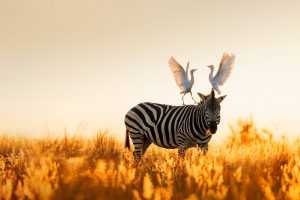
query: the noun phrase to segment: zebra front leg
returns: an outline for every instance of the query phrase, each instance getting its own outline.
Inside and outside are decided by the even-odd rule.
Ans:
[[[208,143],[204,144],[198,144],[198,149],[201,154],[206,155],[206,154],[208,150]]]
[[[178,167],[182,168],[183,166],[184,168],[184,162],[185,164],[184,160],[186,153],[186,148],[179,148],[178,151],[178,160],[177,161]]]
[[[181,160],[182,159],[185,157],[186,153],[186,148],[184,148],[180,147],[178,150],[178,156]]]

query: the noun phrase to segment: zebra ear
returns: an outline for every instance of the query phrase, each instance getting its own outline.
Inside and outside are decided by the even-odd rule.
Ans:
[[[205,101],[207,97],[205,97],[207,96],[200,93],[198,93],[198,94],[202,101]]]
[[[220,103],[225,99],[227,95],[225,95],[218,98],[219,103]]]
[[[215,98],[215,94],[214,89],[212,89],[211,94],[211,98],[214,99]]]

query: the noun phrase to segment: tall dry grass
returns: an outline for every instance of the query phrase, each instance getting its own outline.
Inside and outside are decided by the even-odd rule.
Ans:
[[[179,162],[176,151],[154,147],[150,147],[139,166],[134,167],[131,162],[131,152],[124,153],[124,144],[110,137],[106,134],[100,133],[93,139],[89,139],[77,137],[65,137],[58,139],[39,139],[17,138],[6,135],[0,138],[0,199],[158,199],[300,199],[300,145],[299,140],[290,142],[284,137],[280,140],[274,140],[271,133],[266,130],[258,130],[252,120],[241,120],[231,127],[231,134],[221,143],[210,145],[208,153],[203,157],[194,149],[190,149],[184,162]]]

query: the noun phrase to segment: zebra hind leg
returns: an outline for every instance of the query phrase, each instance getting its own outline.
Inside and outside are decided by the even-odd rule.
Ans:
[[[141,141],[140,139],[136,142],[134,144],[135,149],[133,154],[134,156],[134,164],[137,165],[139,164],[142,158],[142,157],[145,153],[148,148],[151,144],[151,143],[145,135],[143,135],[143,139]]]
[[[133,153],[134,160],[133,161],[134,165],[138,165],[140,163],[142,155],[142,149],[138,149],[136,147]]]
[[[144,140],[143,135],[140,133],[131,133],[131,137],[134,147],[133,158],[134,156],[134,163],[135,165],[139,164],[141,159],[142,155]]]
[[[144,155],[146,151],[151,144],[151,143],[148,138],[144,135],[144,140],[142,152],[142,155]]]

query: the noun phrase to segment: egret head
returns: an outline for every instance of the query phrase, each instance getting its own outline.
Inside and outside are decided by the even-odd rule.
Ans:
[[[213,65],[210,65],[206,67],[210,68],[211,70],[215,67]]]
[[[190,73],[194,73],[197,69],[192,69],[191,68]]]
[[[221,108],[220,103],[225,99],[226,95],[217,98],[216,99],[214,90],[212,89],[211,93],[208,95],[204,95],[200,93],[198,93],[198,94],[203,102],[203,103],[199,105],[204,106],[205,118],[206,125],[207,125],[209,130],[212,134],[216,133],[217,129],[217,126],[220,122],[220,112]]]

